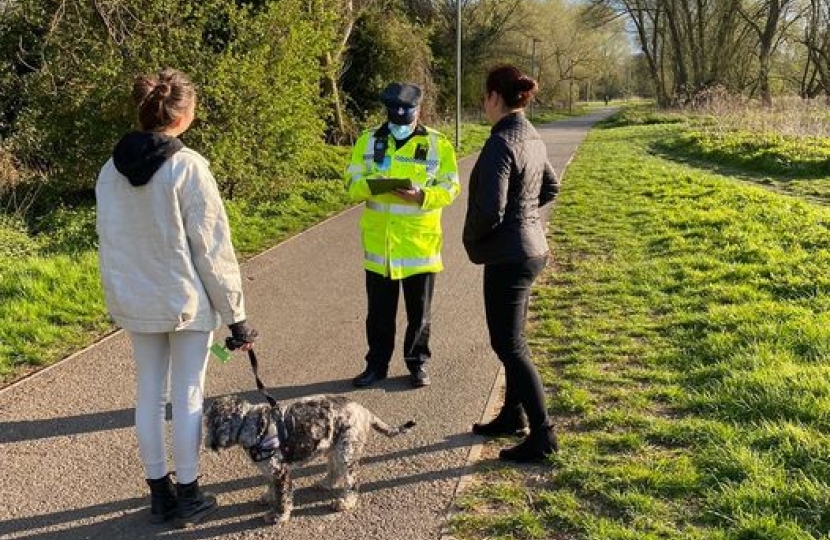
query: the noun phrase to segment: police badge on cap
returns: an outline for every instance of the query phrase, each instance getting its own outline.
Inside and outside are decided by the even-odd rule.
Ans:
[[[414,84],[394,82],[388,85],[380,94],[380,101],[386,105],[389,121],[396,124],[411,124],[414,120],[421,100],[422,94],[421,88]]]

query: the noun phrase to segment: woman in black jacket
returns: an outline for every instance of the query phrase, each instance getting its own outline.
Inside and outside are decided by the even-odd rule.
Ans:
[[[484,264],[484,297],[487,323],[492,347],[505,367],[506,391],[504,406],[492,422],[473,425],[473,433],[489,436],[513,435],[524,430],[529,422],[530,433],[519,445],[500,451],[500,460],[521,462],[543,460],[557,449],[557,440],[549,421],[545,405],[545,395],[539,374],[532,361],[524,333],[531,285],[545,267],[549,252],[540,208],[552,202],[559,190],[557,177],[547,158],[546,147],[539,134],[524,115],[524,109],[536,93],[538,84],[511,65],[493,69],[488,75],[484,107],[489,120],[494,125],[471,174],[468,204],[463,235],[464,244],[470,260],[476,264]]]

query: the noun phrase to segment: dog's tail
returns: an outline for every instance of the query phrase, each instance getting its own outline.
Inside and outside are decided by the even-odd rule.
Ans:
[[[377,431],[389,437],[394,437],[398,435],[407,433],[416,426],[416,422],[411,420],[397,427],[390,426],[376,416],[375,417],[370,425]]]

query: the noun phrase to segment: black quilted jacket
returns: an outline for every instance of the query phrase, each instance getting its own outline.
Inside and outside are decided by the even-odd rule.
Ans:
[[[519,262],[544,255],[549,251],[545,234],[545,224],[540,216],[540,208],[552,202],[559,190],[559,182],[548,160],[546,147],[539,134],[522,113],[513,113],[503,118],[493,126],[491,133],[482,150],[471,174],[463,241],[470,260],[477,264],[498,264]]]

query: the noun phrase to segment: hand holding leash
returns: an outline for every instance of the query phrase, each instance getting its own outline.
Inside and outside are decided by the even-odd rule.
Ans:
[[[244,351],[249,351],[253,349],[253,344],[256,340],[258,336],[258,331],[247,325],[246,321],[241,321],[230,325],[228,327],[232,335],[226,338],[225,343],[227,348],[232,351],[238,349]]]
[[[267,400],[271,406],[279,410],[279,407],[275,399],[267,392],[266,388],[259,375],[258,367],[259,363],[256,354],[253,349],[253,345],[258,336],[258,332],[254,329],[248,326],[245,321],[243,321],[229,325],[232,335],[226,338],[226,346],[229,351],[240,350],[247,352],[257,387],[260,392]]]

